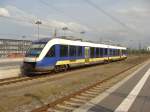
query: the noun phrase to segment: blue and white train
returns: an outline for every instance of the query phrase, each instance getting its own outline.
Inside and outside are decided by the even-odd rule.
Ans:
[[[125,47],[113,46],[112,45],[98,44],[90,42],[84,42],[80,40],[72,40],[60,38],[54,38],[50,39],[42,39],[38,41],[34,42],[33,42],[31,46],[27,52],[23,62],[22,71],[24,73],[30,73],[28,74],[46,72],[51,70],[55,70],[56,72],[64,70],[66,70],[70,67],[74,65],[78,65],[91,64],[96,63],[113,61],[125,59],[127,58],[126,50],[128,50]]]

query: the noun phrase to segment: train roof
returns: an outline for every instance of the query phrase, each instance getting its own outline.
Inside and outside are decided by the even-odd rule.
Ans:
[[[126,50],[126,48],[124,47],[114,46],[110,45],[100,44],[89,42],[85,42],[81,40],[74,40],[59,38],[51,38],[50,40],[50,37],[47,41],[47,38],[45,42],[47,43],[46,46],[45,46],[37,60],[38,61],[42,60],[43,58],[52,46],[58,44],[69,45],[82,46],[93,47],[108,48],[115,49],[119,49]]]
[[[115,46],[111,45],[101,44],[89,42],[87,42],[79,40],[73,40],[67,39],[57,38],[53,38],[49,40],[48,44],[53,44],[51,43],[56,44],[72,45],[82,46],[97,47],[107,48],[118,49],[122,49],[126,50],[126,47]]]

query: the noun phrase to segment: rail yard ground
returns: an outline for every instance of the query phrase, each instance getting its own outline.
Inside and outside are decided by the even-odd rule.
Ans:
[[[101,87],[101,92],[115,84],[134,71],[141,66],[144,61],[148,60],[150,56],[148,55],[142,55],[138,56],[129,56],[127,60],[120,61],[111,63],[109,64],[105,64],[87,67],[80,69],[73,70],[68,72],[51,75],[49,77],[34,79],[36,80],[32,80],[21,82],[15,83],[13,84],[0,86],[0,112],[23,112],[32,110],[37,107],[39,107],[50,102],[54,101],[59,98],[79,90],[97,82],[104,79],[112,76],[134,65],[138,65],[133,68],[125,72],[111,80],[105,83],[102,83]]]

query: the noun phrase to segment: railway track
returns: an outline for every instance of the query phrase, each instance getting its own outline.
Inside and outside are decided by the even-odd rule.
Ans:
[[[88,65],[84,66],[78,66],[70,69],[70,70],[62,72],[57,73],[53,72],[49,73],[51,72],[47,73],[43,74],[45,75],[35,76],[30,77],[26,76],[20,77],[16,77],[4,79],[0,79],[0,86],[8,85],[13,84],[20,82],[28,81],[42,78],[48,78],[48,77],[52,79],[50,80],[57,80],[65,77],[67,76],[62,76],[55,78],[53,76],[53,78],[50,76],[59,75],[60,73],[64,73],[73,71],[85,68],[93,66],[94,65]],[[96,65],[100,65],[105,63],[98,63],[100,64],[94,64]]]
[[[2,80],[0,80],[0,86],[7,85],[19,82],[30,80],[34,79],[30,77],[28,77],[24,76],[26,77],[18,77],[10,78]]]
[[[49,73],[45,74],[43,74],[39,76],[29,76],[31,77],[27,76],[13,77],[12,78],[0,79],[0,86],[14,84],[15,83],[27,81],[33,80],[41,78],[46,78],[51,76],[47,74]],[[55,73],[50,74],[52,75]]]
[[[114,78],[131,69],[138,65],[138,64],[131,66],[124,70],[105,79],[101,81],[97,82],[96,83],[82,89],[80,89],[80,90],[68,95],[58,99],[53,102],[50,103],[41,107],[31,111],[32,112],[71,112],[76,109],[78,108],[95,97],[100,93],[101,89],[101,84],[106,82]]]

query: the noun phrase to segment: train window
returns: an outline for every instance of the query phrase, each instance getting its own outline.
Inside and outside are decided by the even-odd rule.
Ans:
[[[116,57],[117,55],[117,49],[115,49],[114,54]]]
[[[123,53],[121,54],[126,55],[127,54],[126,50],[122,50]]]
[[[113,50],[111,48],[109,51],[109,55],[112,56],[113,54]]]
[[[69,46],[69,56],[76,56],[76,46]]]
[[[55,46],[56,45],[52,46],[46,55],[46,57],[55,57]]]
[[[108,55],[108,49],[106,47],[104,50],[104,55]]]
[[[98,49],[100,50],[100,57],[103,57],[103,48]]]
[[[82,48],[83,47],[79,46],[77,48],[77,56],[82,56]]]
[[[111,56],[115,55],[113,54],[114,52],[113,48],[112,50],[111,48]]]
[[[119,50],[117,48],[116,53],[116,55],[119,56]]]
[[[90,57],[93,58],[95,53],[95,49],[96,48],[92,47],[90,49]]]
[[[113,49],[113,56],[116,56],[116,49]]]
[[[119,55],[117,53],[117,48],[115,51],[115,56]]]
[[[60,45],[60,57],[64,57],[68,56],[68,45]]]
[[[112,49],[111,52],[112,52],[111,55],[114,56],[114,49]]]
[[[96,48],[96,57],[99,57],[99,48]]]
[[[117,51],[117,56],[121,55],[119,53],[119,48]]]

